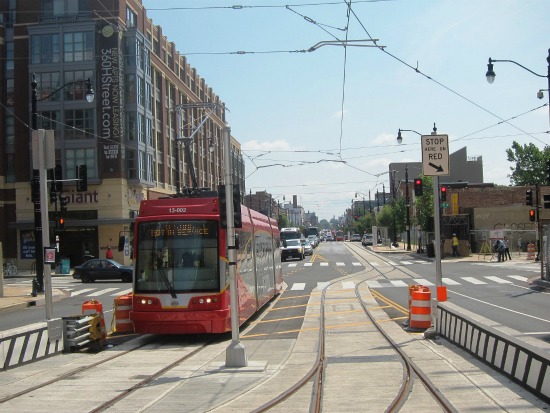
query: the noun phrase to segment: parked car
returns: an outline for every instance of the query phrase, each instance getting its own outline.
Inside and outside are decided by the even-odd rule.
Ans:
[[[93,282],[97,280],[114,280],[119,279],[125,282],[131,282],[133,274],[133,267],[127,266],[110,259],[93,259],[87,261],[80,265],[74,268],[73,278],[78,280],[79,279],[84,283]]]
[[[304,254],[305,256],[309,256],[313,255],[313,247],[309,240],[304,240],[303,244]]]
[[[289,258],[297,258],[300,260],[304,260],[304,250],[301,243],[300,239],[291,239],[283,241],[283,245],[281,249],[281,261],[285,261]]]
[[[361,242],[362,238],[361,239],[361,235],[356,233],[357,234],[352,234],[351,239],[352,242]]]
[[[364,234],[361,241],[363,246],[373,245],[373,238],[372,234]]]

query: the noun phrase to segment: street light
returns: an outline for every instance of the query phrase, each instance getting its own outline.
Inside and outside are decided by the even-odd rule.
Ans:
[[[543,90],[550,90],[550,49],[548,49],[548,55],[546,59],[548,64],[547,75],[538,74],[530,69],[514,61],[510,60],[496,60],[489,57],[488,69],[486,73],[486,77],[489,84],[491,84],[494,82],[496,75],[493,68],[493,62],[506,62],[513,63],[518,66],[538,77],[546,77],[548,81],[548,89],[540,89],[537,94],[537,98],[541,99],[544,97]],[[541,241],[538,235],[540,232],[539,207],[536,210],[536,218],[537,226],[539,226],[537,233],[537,248],[538,250],[537,259],[540,259],[541,247]],[[548,93],[549,101],[549,123],[550,121],[550,92]]]
[[[540,89],[537,94],[537,98],[541,99],[544,97],[543,90],[550,91],[550,49],[548,49],[548,57],[546,58],[548,65],[548,69],[547,75],[543,75],[539,74],[524,66],[512,60],[498,60],[490,58],[489,59],[487,66],[486,78],[488,83],[491,84],[494,82],[496,75],[493,64],[495,62],[507,62],[512,63],[535,75],[535,76],[548,78],[548,89]],[[549,94],[549,116],[550,114],[550,92]]]
[[[46,242],[49,242],[49,231],[42,231],[43,221],[48,219],[47,201],[45,197],[46,186],[47,182],[46,170],[42,167],[38,169],[33,164],[33,182],[38,181],[40,188],[40,196],[35,198],[34,202],[35,244],[36,271],[37,291],[33,291],[33,295],[37,292],[44,292],[44,253],[43,249]],[[91,104],[94,99],[94,93],[90,79],[86,80],[80,80],[69,82],[58,88],[46,96],[39,99],[37,97],[37,88],[36,75],[33,73],[31,84],[31,127],[33,131],[37,131],[38,125],[37,102],[45,100],[51,97],[70,85],[84,83],[86,84],[86,100]],[[38,164],[45,165],[44,158]],[[44,153],[40,152],[39,157],[43,158]],[[47,229],[47,223],[43,223]]]

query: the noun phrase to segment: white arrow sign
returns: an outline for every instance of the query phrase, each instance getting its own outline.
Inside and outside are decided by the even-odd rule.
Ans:
[[[421,135],[422,149],[422,172],[424,176],[445,176],[450,174],[449,161],[449,154],[448,135]]]

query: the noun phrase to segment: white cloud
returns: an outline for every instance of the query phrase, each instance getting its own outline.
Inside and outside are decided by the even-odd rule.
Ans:
[[[256,140],[251,140],[253,141],[248,141],[242,144],[242,150],[247,151],[255,150],[264,151],[283,151],[290,150],[290,146],[288,142],[284,140],[268,141],[260,142]]]

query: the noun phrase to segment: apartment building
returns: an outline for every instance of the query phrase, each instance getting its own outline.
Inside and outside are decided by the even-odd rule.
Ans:
[[[55,164],[61,166],[64,196],[69,200],[64,231],[56,231],[56,203],[49,203],[50,245],[57,245],[61,255],[71,260],[71,265],[80,264],[86,255],[103,256],[108,247],[116,251],[121,234],[127,239],[122,252],[115,253],[115,260],[130,263],[132,224],[138,213],[140,201],[184,193],[194,187],[214,189],[224,181],[224,156],[231,156],[233,182],[240,184],[241,192],[245,194],[244,163],[239,142],[231,136],[231,154],[224,154],[222,141],[226,120],[225,104],[162,32],[162,27],[150,20],[140,0],[0,0],[0,53],[3,63],[0,68],[1,89],[0,148],[3,160],[0,175],[0,237],[5,258],[16,258],[20,268],[30,268],[36,260],[36,218],[30,183],[33,176],[32,131],[32,102],[36,103],[36,129],[54,130],[55,136]],[[87,165],[87,192],[76,192],[77,165]],[[88,78],[94,91],[94,101],[89,103],[84,97],[88,91]]]

